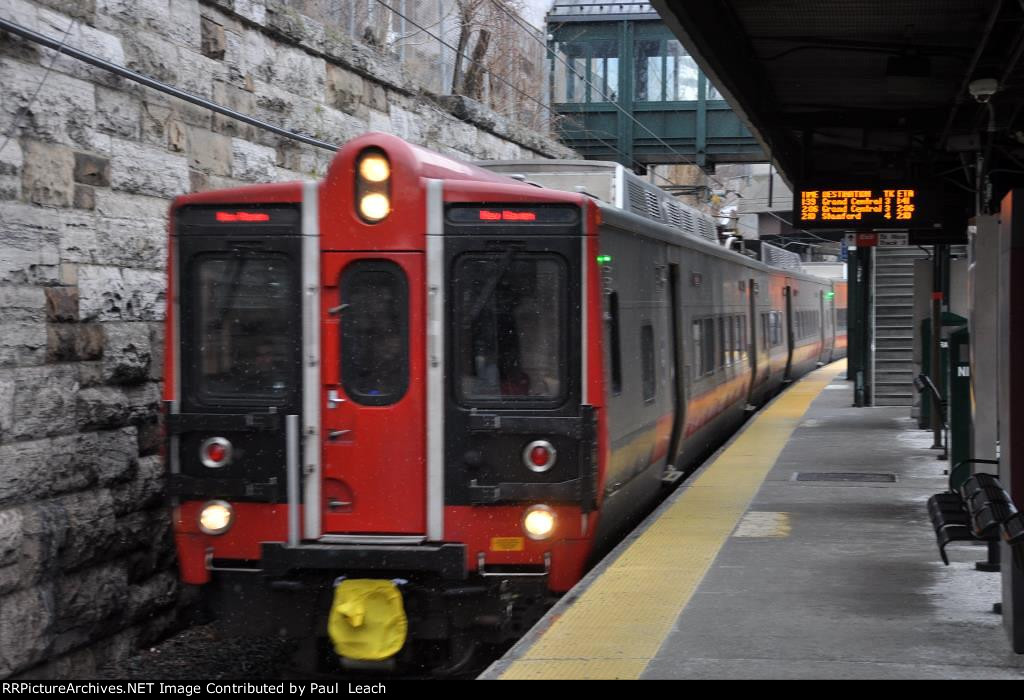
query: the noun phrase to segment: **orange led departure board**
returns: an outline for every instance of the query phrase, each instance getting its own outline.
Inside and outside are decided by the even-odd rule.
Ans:
[[[936,222],[929,216],[926,222],[924,210],[930,208],[923,206],[924,195],[916,186],[903,187],[867,188],[860,187],[838,188],[798,188],[794,193],[794,203],[795,225],[810,228],[893,228],[930,227]]]

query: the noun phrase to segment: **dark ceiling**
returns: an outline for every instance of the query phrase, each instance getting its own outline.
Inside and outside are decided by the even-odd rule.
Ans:
[[[981,157],[983,211],[1009,187],[1024,185],[1024,60],[1024,0],[652,0],[652,4],[755,133],[789,182],[878,183],[919,182],[940,189],[951,206],[974,213],[978,162]],[[969,86],[979,79],[994,79],[997,88],[988,105],[971,97]]]

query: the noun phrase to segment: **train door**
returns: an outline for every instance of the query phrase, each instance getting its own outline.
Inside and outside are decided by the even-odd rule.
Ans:
[[[749,361],[751,369],[751,378],[747,401],[748,405],[755,405],[755,392],[757,387],[765,378],[758,370],[759,355],[758,348],[759,337],[758,332],[758,317],[756,303],[756,296],[757,284],[755,278],[747,278],[747,290],[749,321],[749,340],[747,349],[749,354]]]
[[[825,290],[819,291],[819,304],[821,351],[819,355],[819,362],[823,364],[829,362],[832,352],[833,329],[832,318],[832,303],[830,299],[826,304],[827,295]]]
[[[785,304],[785,335],[787,356],[783,381],[791,381],[792,364],[795,344],[794,331],[794,315],[792,299],[794,293],[794,289],[792,285],[787,284],[783,289],[784,300]]]
[[[330,253],[323,256],[323,303],[326,319],[323,336],[323,474],[322,495],[323,533],[333,534],[423,535],[426,525],[425,407],[424,402],[425,369],[422,333],[416,330],[424,328],[424,261],[422,253]]]
[[[674,420],[669,450],[669,466],[673,467],[678,456],[685,424],[685,368],[683,352],[684,347],[681,290],[680,286],[679,267],[678,263],[669,263],[669,310],[670,318],[669,331],[671,335],[671,366],[673,370],[673,379],[672,383]]]

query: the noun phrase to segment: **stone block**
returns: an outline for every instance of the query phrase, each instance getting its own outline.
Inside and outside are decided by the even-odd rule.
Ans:
[[[128,322],[124,323],[107,323],[102,325],[106,333],[107,341],[103,356],[104,377],[110,384],[135,384],[148,380],[152,356],[150,350],[150,330],[148,324],[140,322]]]
[[[196,0],[179,0],[170,3],[170,10],[171,20],[163,29],[164,33],[171,38],[174,42],[194,50],[199,50],[201,45],[201,38],[200,21],[201,17],[200,3]]]
[[[189,163],[190,167],[203,172],[221,175],[230,175],[233,158],[231,137],[211,131],[194,127],[187,127]]]
[[[128,592],[128,586],[125,571],[119,563],[108,563],[78,572],[65,574],[55,582],[56,621],[54,627],[55,631],[62,632],[87,624],[99,622],[115,614],[126,599]]]
[[[55,211],[15,202],[1,202],[0,207],[0,238],[3,242],[3,253],[0,257],[0,284],[27,284],[50,285],[59,283],[59,236]]]
[[[15,323],[0,323],[0,367],[24,367],[44,364],[46,362],[47,340],[46,326],[32,322],[17,322]]]
[[[166,273],[162,270],[148,270],[89,265],[81,265],[79,269],[80,316],[82,320],[117,321],[145,321],[164,320],[166,309]]]
[[[36,286],[0,284],[0,323],[28,322],[42,324],[45,320],[45,297],[43,288]]]
[[[50,322],[72,322],[78,320],[78,290],[74,287],[51,287],[45,289],[46,307],[46,320]]]
[[[137,462],[137,469],[133,478],[114,487],[111,492],[114,504],[114,512],[119,518],[132,512],[147,508],[157,507],[162,503],[166,480],[166,470],[162,457],[155,455],[141,456]]]
[[[130,193],[171,198],[188,190],[188,166],[185,158],[168,153],[164,150],[128,141],[115,140],[112,145],[111,176],[111,185],[114,189]]]
[[[164,269],[166,263],[167,245],[166,223],[164,218],[118,218],[98,217],[82,218],[64,217],[61,235],[61,255],[65,261],[84,264]]]
[[[172,118],[166,123],[167,145],[167,149],[173,152],[184,152],[187,147],[187,133],[185,123],[177,119]]]
[[[96,128],[101,131],[125,138],[134,139],[139,137],[141,113],[141,100],[131,92],[124,89],[112,89],[99,85],[96,88],[96,99],[97,117]]]
[[[146,196],[126,193],[108,189],[102,189],[96,191],[96,212],[102,216],[112,218],[121,218],[131,220],[166,220],[170,203],[164,198]]]
[[[80,429],[95,429],[120,427],[154,419],[159,414],[160,396],[159,386],[153,382],[134,387],[97,386],[83,389],[78,393],[76,414]]]
[[[224,63],[204,56],[200,52],[182,47],[178,51],[177,67],[179,75],[178,87],[188,92],[207,98],[212,97],[212,86],[214,81],[226,81],[228,77],[228,70]]]
[[[35,141],[25,141],[23,144],[25,161],[22,170],[22,191],[25,201],[37,204],[62,207],[70,207],[73,202],[75,158],[73,153],[69,147]]]
[[[232,167],[231,176],[237,179],[259,182],[272,182],[276,172],[277,158],[276,149],[251,143],[234,137],[232,141]]]
[[[0,83],[3,87],[3,100],[0,104],[0,113],[5,124],[12,124],[19,115],[21,133],[42,142],[61,144],[75,144],[86,145],[81,141],[90,141],[95,121],[95,89],[93,84],[53,70],[44,82],[45,67],[0,58]]]
[[[177,577],[171,572],[163,572],[147,579],[138,585],[129,587],[124,613],[124,617],[128,620],[136,622],[155,612],[168,608],[176,602],[178,594],[179,585]]]
[[[67,44],[104,59],[117,65],[124,65],[124,53],[120,39],[112,33],[104,31],[87,23],[77,22],[68,33]],[[55,71],[93,82],[115,87],[121,83],[121,79],[107,71],[62,54],[57,57],[53,64]],[[63,10],[55,12],[40,7],[38,14],[39,20],[39,31],[48,36],[63,37],[69,26],[69,21]],[[51,52],[47,49],[45,64],[49,66]]]
[[[363,100],[364,90],[364,79],[355,73],[332,63],[326,63],[326,100],[329,105],[347,112],[354,112]]]
[[[17,369],[14,373],[14,400],[12,434],[15,438],[24,439],[72,432],[75,426],[75,396],[79,388],[77,369],[72,366],[57,366]]]
[[[93,187],[85,185],[75,184],[74,188],[73,205],[76,209],[90,210],[94,210],[96,205],[95,190]]]
[[[32,587],[0,597],[0,677],[6,678],[42,659],[46,653],[52,640],[51,628],[54,622],[53,591],[48,587]]]
[[[14,418],[14,400],[15,388],[13,380],[14,373],[13,370],[0,370],[0,438],[5,440],[9,438],[12,430]]]
[[[150,371],[149,378],[154,381],[162,381],[164,374],[165,328],[164,323],[160,322],[151,322],[149,325],[149,337],[152,360],[150,364]]]
[[[235,85],[220,80],[213,83],[213,97],[214,101],[238,112],[249,114],[253,112],[254,98],[253,93]],[[215,132],[248,140],[252,139],[254,132],[254,127],[232,118],[221,114],[214,114],[212,118],[212,125]]]
[[[366,81],[364,86],[363,99],[364,103],[371,109],[381,112],[388,112],[388,104],[387,91],[383,85],[370,81]]]
[[[23,156],[21,143],[18,139],[12,138],[3,143],[0,153],[0,199],[12,200],[21,199],[21,184],[22,180],[21,173],[23,165]]]
[[[193,193],[206,191],[212,188],[210,184],[209,176],[205,173],[193,170],[190,170],[190,192]]]
[[[266,3],[262,0],[234,0],[234,9],[236,13],[258,25],[264,25],[266,18]]]
[[[124,41],[125,66],[130,69],[169,84],[177,85],[180,78],[178,66],[178,47],[150,32],[144,31],[135,31],[125,34]],[[157,4],[155,3],[133,3],[136,7],[140,7]]]
[[[201,51],[204,56],[212,59],[219,60],[224,58],[227,43],[224,28],[222,25],[206,17],[201,17]]]

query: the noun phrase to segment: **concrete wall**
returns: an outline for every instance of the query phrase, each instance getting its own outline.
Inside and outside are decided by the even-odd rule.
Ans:
[[[168,199],[180,193],[239,184],[319,177],[331,155],[230,120],[60,55],[47,75],[53,53],[15,37],[0,34],[0,676],[81,677],[166,633],[177,624],[179,602],[158,432]],[[570,151],[467,100],[426,96],[397,61],[281,4],[254,0],[4,0],[0,16],[59,40],[67,31],[68,44],[263,119],[337,143],[370,129],[387,131],[447,153],[482,158],[573,157]]]

